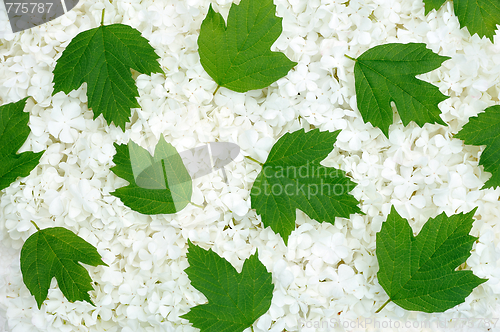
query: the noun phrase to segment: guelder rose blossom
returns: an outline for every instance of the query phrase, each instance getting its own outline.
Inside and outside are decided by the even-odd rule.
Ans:
[[[74,143],[79,131],[85,130],[85,121],[82,115],[82,109],[78,102],[71,102],[58,106],[54,106],[50,114],[51,119],[48,123],[47,127],[50,134],[65,143]]]

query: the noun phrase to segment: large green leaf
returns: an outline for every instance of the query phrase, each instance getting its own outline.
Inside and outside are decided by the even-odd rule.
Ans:
[[[93,304],[87,291],[93,290],[89,274],[79,262],[93,266],[103,265],[108,266],[101,259],[96,248],[67,229],[60,227],[54,227],[39,230],[28,238],[21,250],[20,263],[24,283],[35,298],[39,309],[47,296],[52,278],[56,278],[59,288],[67,299],[71,302],[79,300]]]
[[[426,48],[424,44],[410,43],[406,44],[393,43],[372,47],[356,59],[354,70],[355,76],[355,85],[358,108],[365,122],[369,122],[374,126],[378,126],[388,138],[389,127],[393,122],[393,110],[391,106],[391,101],[395,102],[400,117],[405,127],[411,120],[421,126],[427,123],[435,123],[446,125],[440,117],[440,111],[437,105],[448,97],[442,94],[439,89],[431,84],[418,79],[414,76],[439,68],[442,62],[451,58],[438,55]]]
[[[131,68],[143,74],[164,73],[157,61],[158,57],[146,39],[142,37],[139,31],[129,26],[121,24],[112,24],[91,29],[80,33],[70,42],[57,62],[54,72],[54,94],[62,90],[67,94],[80,87],[83,83],[87,81],[88,106],[94,111],[94,120],[102,113],[108,124],[112,122],[124,130],[131,114],[130,108],[136,108],[140,107],[136,99],[139,95],[130,71]]]
[[[23,112],[28,96],[20,101],[0,106],[0,190],[7,187],[19,177],[23,177],[28,176],[33,169],[37,166],[44,151],[36,153],[28,151],[18,154],[17,152],[25,142],[30,132],[28,125],[29,119],[29,113]]]
[[[117,152],[112,161],[117,165],[110,169],[118,176],[128,181],[129,185],[119,188],[110,194],[120,198],[125,205],[138,212],[145,214],[161,214],[174,213],[184,208],[190,201],[192,193],[192,182],[189,174],[185,167],[183,162],[176,149],[161,136],[159,141],[155,148],[154,157],[150,155],[148,151],[130,140],[127,146],[114,144]]]
[[[483,166],[485,171],[489,172],[493,175],[484,185],[481,189],[500,187],[500,139],[499,135],[500,131],[500,105],[496,105],[487,108],[484,112],[475,117],[470,118],[469,122],[453,137],[463,140],[465,144],[474,145],[487,145],[480,157],[479,164]]]
[[[287,74],[289,70],[297,64],[288,59],[283,53],[270,51],[270,47],[282,32],[281,18],[275,16],[276,8],[272,0],[243,0],[237,5],[232,3],[228,17],[227,28],[222,16],[214,11],[210,5],[207,15],[202,23],[198,40],[199,53],[202,66],[218,85],[239,92],[245,92],[249,90],[265,88],[275,81]]]
[[[289,236],[295,228],[296,209],[300,209],[311,218],[321,222],[326,221],[333,224],[336,217],[349,218],[350,214],[362,212],[357,205],[358,201],[349,193],[356,185],[342,171],[332,167],[325,167],[319,164],[332,151],[334,142],[340,131],[330,132],[321,132],[317,129],[306,132],[302,129],[292,133],[287,133],[278,140],[271,150],[268,157],[255,181],[251,190],[251,205],[262,218],[264,226],[270,226],[273,231],[280,234],[286,244]]]
[[[475,287],[486,281],[477,277],[470,271],[464,270],[456,271],[457,267],[465,262],[470,253],[473,243],[477,238],[469,235],[472,226],[475,209],[465,214],[457,214],[447,217],[444,212],[436,217],[428,220],[416,237],[407,221],[398,214],[393,206],[391,212],[382,226],[381,230],[376,236],[376,253],[379,265],[378,278],[380,284],[388,294],[389,299],[386,303],[392,301],[404,309],[427,312],[442,312],[463,302]]]
[[[481,37],[485,36],[493,42],[493,37],[498,24],[500,24],[500,2],[497,0],[454,0],[453,2],[455,14],[458,18],[461,28],[466,27],[471,35],[477,34]],[[426,16],[433,8],[437,10],[444,4],[446,0],[424,0],[425,6],[425,12]]]
[[[185,270],[191,281],[191,285],[204,294],[208,300],[207,304],[195,306],[187,313],[181,316],[189,321],[203,332],[242,332],[251,325],[270,308],[273,292],[272,275],[268,272],[263,264],[259,261],[257,252],[250,256],[244,263],[241,273],[237,272],[231,264],[211,250],[207,251],[189,242],[187,257],[190,266]]]

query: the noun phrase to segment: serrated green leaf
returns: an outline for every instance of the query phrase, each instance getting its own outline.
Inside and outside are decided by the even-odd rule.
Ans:
[[[428,13],[434,9],[437,11],[437,9],[438,11],[447,0],[423,0],[424,4],[425,11],[425,15],[429,14]]]
[[[0,106],[0,190],[7,188],[13,182],[19,177],[23,177],[28,176],[33,169],[37,166],[44,151],[36,153],[29,151],[17,154],[17,152],[28,138],[30,131],[28,124],[29,120],[29,114],[23,111],[29,96],[17,102],[7,104]]]
[[[129,185],[117,189],[111,194],[119,198],[125,205],[138,212],[145,214],[169,214],[182,210],[190,201],[192,193],[192,181],[177,150],[161,136],[155,148],[154,156],[150,155],[148,151],[130,140],[127,146],[114,144],[117,152],[112,161],[117,165],[110,169],[118,176],[128,181]]]
[[[53,227],[40,230],[30,236],[21,248],[20,263],[24,283],[35,298],[39,309],[47,296],[51,281],[54,276],[60,289],[69,302],[73,302],[78,300],[87,302],[93,305],[88,292],[92,290],[90,274],[78,262],[94,266],[102,265],[107,266],[101,259],[96,248],[67,229],[60,227]]]
[[[395,102],[400,117],[405,127],[411,120],[421,126],[427,123],[435,123],[446,125],[440,117],[440,111],[437,105],[449,97],[442,94],[436,86],[418,79],[414,76],[437,69],[448,57],[437,55],[420,43],[410,43],[406,44],[392,43],[373,47],[368,50],[356,59],[354,70],[355,76],[355,84],[358,108],[365,122],[369,122],[374,126],[379,127],[387,138],[389,127],[393,121],[393,110],[391,106],[391,101]]]
[[[325,167],[319,164],[332,151],[334,143],[340,131],[333,132],[321,132],[317,129],[306,132],[302,129],[292,133],[287,133],[278,140],[271,150],[268,157],[255,181],[251,190],[251,205],[261,217],[265,227],[270,226],[273,231],[280,234],[286,245],[289,236],[295,228],[296,209],[300,209],[311,218],[321,222],[325,221],[333,224],[336,217],[349,218],[350,214],[362,212],[356,204],[360,203],[349,193],[356,185],[342,171],[332,167]]]
[[[477,238],[469,235],[473,221],[473,216],[477,208],[465,214],[461,213],[447,217],[444,212],[436,217],[428,220],[419,233],[415,238],[408,222],[398,214],[393,206],[391,212],[382,226],[381,231],[376,234],[376,254],[379,265],[378,278],[380,284],[394,303],[407,310],[421,311],[429,313],[434,312],[442,312],[463,302],[475,287],[486,281],[477,277],[470,271],[464,270],[458,271],[454,270],[466,261],[469,256],[473,243]]]
[[[479,164],[483,166],[485,171],[489,172],[493,175],[484,185],[481,189],[494,188],[500,185],[500,139],[499,135],[500,131],[500,104],[486,108],[484,112],[475,117],[470,118],[468,123],[463,126],[463,128],[453,137],[463,140],[465,144],[478,146],[483,145],[487,145],[480,157]]]
[[[208,13],[201,26],[198,41],[198,50],[202,66],[218,85],[239,92],[245,92],[249,90],[265,88],[288,73],[297,63],[290,60],[282,53],[269,51],[271,46],[282,32],[281,18],[275,16],[276,8],[272,0],[242,0],[239,5],[232,3],[228,17],[227,28],[222,16],[214,11],[210,5]]]
[[[62,91],[67,94],[80,87],[83,83],[87,82],[88,107],[93,110],[95,120],[102,113],[109,126],[112,122],[124,130],[131,114],[130,108],[136,108],[141,107],[135,98],[140,96],[131,74],[131,68],[143,74],[164,73],[157,61],[158,57],[146,39],[142,37],[139,31],[129,26],[121,24],[112,24],[91,29],[80,33],[72,40],[58,60],[54,72],[54,89],[53,94]]]
[[[455,14],[458,18],[461,29],[466,26],[471,36],[477,33],[481,37],[485,36],[490,39],[492,43],[494,42],[493,37],[498,24],[500,24],[500,3],[496,0],[454,0],[453,5]],[[425,12],[426,16],[432,9],[438,10],[446,0],[424,0],[425,6]]]
[[[259,261],[257,252],[250,256],[244,263],[241,273],[237,272],[231,264],[211,250],[205,250],[189,242],[189,247],[187,255],[189,266],[185,271],[191,281],[191,285],[204,294],[209,303],[192,307],[190,311],[180,317],[187,319],[202,332],[241,332],[250,326],[270,308],[273,292],[272,275],[268,272],[263,264]]]

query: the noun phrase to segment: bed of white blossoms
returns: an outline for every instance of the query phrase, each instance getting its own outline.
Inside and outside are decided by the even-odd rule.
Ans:
[[[14,102],[30,94],[29,106],[31,135],[21,150],[46,151],[38,167],[3,191],[0,203],[0,237],[2,244],[0,279],[0,313],[8,331],[196,331],[187,321],[178,317],[194,306],[206,302],[205,296],[192,287],[185,273],[187,239],[205,248],[212,248],[240,270],[244,260],[258,248],[261,262],[272,272],[275,289],[271,307],[254,325],[255,331],[324,331],[300,326],[302,322],[336,319],[345,321],[373,317],[416,321],[459,318],[499,318],[500,190],[479,190],[490,175],[477,166],[481,147],[467,146],[452,137],[473,115],[499,102],[500,40],[496,34],[494,44],[460,29],[450,3],[424,17],[423,1],[398,0],[275,0],[277,15],[283,17],[283,33],[272,47],[299,63],[288,75],[267,88],[242,94],[222,88],[213,96],[216,85],[201,67],[196,44],[200,26],[211,2],[204,0],[81,1],[77,8],[50,23],[17,34],[3,33],[0,48],[0,104]],[[373,312],[388,298],[376,279],[375,237],[393,204],[417,233],[429,217],[466,211],[478,206],[471,234],[479,237],[465,266],[489,281],[476,288],[464,303],[441,314],[426,314],[406,311],[391,303],[378,315]],[[261,167],[242,157],[248,155],[263,162],[275,141],[286,132],[317,127],[329,131],[343,129],[325,165],[343,168],[359,185],[352,191],[365,215],[336,220],[335,225],[313,221],[299,211],[296,228],[285,247],[281,238],[263,225],[250,207],[249,190]],[[125,133],[97,118],[87,108],[86,85],[66,96],[61,92],[52,97],[52,71],[62,51],[77,33],[98,26],[105,7],[105,23],[123,23],[139,29],[157,51],[167,75],[136,76],[142,109],[134,109]],[[448,127],[433,125],[403,127],[397,115],[388,140],[380,130],[364,123],[356,106],[353,69],[354,63],[343,55],[358,56],[371,47],[390,42],[423,42],[433,51],[453,58],[422,78],[438,86],[450,98],[439,105]],[[193,202],[207,205],[204,209],[190,205],[175,215],[144,216],[127,208],[109,192],[127,183],[109,171],[115,151],[112,142],[124,143],[131,139],[152,151],[161,134],[180,151],[215,141],[234,142],[242,148],[242,154],[226,168],[229,184],[224,183],[221,171],[193,180]],[[95,290],[90,294],[97,307],[83,302],[68,303],[54,282],[41,311],[23,283],[19,265],[19,252],[25,240],[35,231],[29,220],[34,220],[42,228],[63,225],[95,246],[109,267],[89,267]],[[231,0],[219,0],[213,6],[227,18]],[[6,14],[2,13],[2,23],[6,29]]]

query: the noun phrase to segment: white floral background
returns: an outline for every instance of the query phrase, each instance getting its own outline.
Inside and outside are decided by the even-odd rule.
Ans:
[[[490,175],[477,166],[482,147],[466,146],[453,136],[473,116],[500,100],[500,38],[495,34],[495,43],[461,29],[450,2],[425,17],[421,0],[275,0],[278,16],[283,17],[283,32],[272,48],[299,63],[288,75],[264,89],[241,94],[222,88],[213,96],[216,85],[201,67],[196,44],[200,26],[210,4],[208,0],[81,1],[73,11],[51,22],[17,34],[11,34],[5,13],[1,12],[0,81],[0,105],[16,101],[28,95],[31,134],[21,150],[46,151],[39,164],[27,178],[18,179],[0,195],[0,322],[6,331],[196,331],[187,321],[178,317],[194,306],[206,302],[205,296],[192,287],[185,272],[187,239],[205,248],[211,248],[240,269],[245,259],[258,248],[260,260],[272,274],[275,290],[270,310],[254,323],[254,331],[327,331],[300,326],[300,322],[337,319],[346,321],[367,318],[420,321],[459,318],[499,318],[500,189],[479,190]],[[469,211],[478,205],[471,234],[479,237],[464,268],[489,281],[476,288],[462,304],[440,314],[408,312],[391,303],[375,316],[374,311],[389,298],[376,280],[378,266],[375,254],[375,237],[393,204],[417,234],[429,216]],[[313,127],[331,131],[341,129],[335,148],[323,164],[344,169],[359,185],[352,191],[366,214],[337,219],[334,225],[311,220],[298,210],[296,230],[290,236],[288,246],[268,228],[264,229],[250,205],[249,190],[261,167],[242,157],[248,155],[263,162],[275,141],[286,132]],[[52,97],[52,70],[65,47],[79,32],[98,26],[105,7],[105,24],[122,23],[138,28],[156,50],[167,75],[135,75],[142,109],[134,109],[126,131],[107,125],[101,115],[95,120],[87,107],[86,84],[67,96],[60,92]],[[343,55],[358,56],[371,47],[390,42],[422,42],[438,54],[453,57],[436,70],[419,77],[435,85],[450,98],[439,105],[448,127],[433,125],[403,127],[397,115],[388,140],[380,130],[364,123],[356,106],[353,69],[354,63]],[[130,210],[109,193],[127,183],[110,172],[115,142],[122,144],[131,139],[151,151],[161,134],[180,151],[215,141],[238,143],[243,152],[226,168],[229,184],[223,182],[221,171],[193,180],[193,203],[208,203],[204,209],[191,205],[175,215],[145,216]],[[19,252],[24,242],[35,230],[29,220],[33,220],[41,227],[64,226],[95,246],[109,267],[87,267],[95,284],[91,295],[96,307],[83,302],[68,303],[54,281],[41,311],[23,283],[19,265]],[[231,0],[214,1],[214,8],[227,17]],[[500,328],[472,327],[469,331],[496,331]]]

